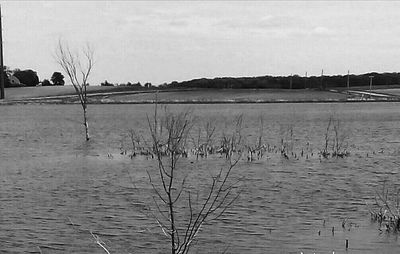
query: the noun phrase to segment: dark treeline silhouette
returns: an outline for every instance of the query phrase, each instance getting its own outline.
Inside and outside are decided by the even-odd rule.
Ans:
[[[140,82],[134,83],[129,82],[125,83],[111,83],[106,80],[99,85],[104,86],[114,86],[125,87],[142,88],[151,88],[154,86],[151,83],[147,82],[143,85]]]
[[[300,77],[299,75],[294,75],[292,76],[271,76],[249,77],[242,77],[236,78],[228,77],[209,79],[203,78],[180,82],[174,81],[168,84],[161,85],[162,88],[213,88],[252,89],[274,88],[281,89],[302,89],[307,88],[324,90],[325,89],[335,87],[347,87],[347,75],[321,76]],[[400,73],[377,73],[373,72],[359,75],[349,75],[349,83],[350,87],[363,86],[369,86],[370,80],[369,76],[374,76],[373,81],[373,86],[392,85],[396,85],[400,84]]]

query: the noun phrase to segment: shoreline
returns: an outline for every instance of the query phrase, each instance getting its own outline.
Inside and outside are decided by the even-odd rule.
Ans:
[[[100,100],[92,101],[88,102],[88,105],[115,105],[130,104],[135,105],[158,104],[174,104],[178,105],[180,104],[184,105],[191,104],[195,105],[206,104],[285,104],[316,103],[314,104],[323,103],[381,103],[400,102],[400,99],[390,98],[392,99],[378,99],[356,100],[340,100],[336,99],[326,100],[319,100],[315,99],[307,100],[258,100],[254,101],[238,100],[227,100],[205,101],[197,101],[193,100],[187,101],[178,101],[174,100],[170,101],[117,101],[104,101]],[[69,105],[80,104],[80,101],[53,100],[46,100],[37,99],[33,100],[19,100],[1,101],[0,105],[15,105],[38,104],[52,104]]]

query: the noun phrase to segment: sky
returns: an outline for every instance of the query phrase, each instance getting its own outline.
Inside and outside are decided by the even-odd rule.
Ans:
[[[95,64],[89,80],[90,85],[97,85],[106,80],[113,83],[137,82],[158,84],[202,78],[277,75],[320,75],[323,68],[325,75],[346,74],[348,70],[356,74],[371,72],[400,72],[400,2],[390,1],[153,1],[2,1],[2,15],[4,64],[11,68],[32,69],[38,72],[40,80],[49,79],[54,71],[62,71],[54,56],[60,39],[74,50],[79,50],[88,44],[94,49]]]

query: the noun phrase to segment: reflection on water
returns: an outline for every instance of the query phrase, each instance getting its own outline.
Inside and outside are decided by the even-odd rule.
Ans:
[[[396,235],[389,235],[377,230],[377,225],[371,224],[365,202],[372,202],[375,191],[385,179],[394,184],[399,182],[398,158],[400,137],[398,103],[352,104],[200,105],[192,106],[197,120],[203,122],[210,119],[216,123],[219,129],[229,128],[229,121],[240,112],[245,116],[244,130],[250,139],[256,137],[259,115],[264,117],[265,141],[272,146],[279,144],[283,127],[293,125],[295,141],[295,151],[300,151],[307,143],[311,145],[314,153],[310,158],[300,157],[289,160],[282,159],[279,154],[269,153],[260,161],[250,162],[242,161],[235,169],[236,176],[244,176],[244,191],[234,207],[228,211],[220,221],[203,228],[193,253],[221,253],[226,249],[231,253],[330,253],[345,253],[345,239],[349,240],[348,253],[397,253],[400,246]],[[142,157],[130,158],[119,154],[119,149],[128,130],[132,128],[146,135],[146,114],[152,114],[152,107],[147,105],[92,105],[89,110],[92,139],[89,143],[83,142],[83,125],[67,119],[80,119],[79,107],[72,105],[27,105],[22,106],[8,106],[0,108],[3,119],[0,124],[1,167],[0,204],[0,252],[38,253],[38,245],[43,253],[98,253],[102,250],[95,244],[89,232],[91,230],[102,238],[112,253],[164,253],[168,248],[166,240],[156,223],[142,214],[143,205],[150,194],[146,171],[155,167],[155,161]],[[317,153],[323,144],[323,136],[330,112],[336,113],[343,123],[348,134],[351,156],[343,159],[320,160]],[[210,167],[215,166],[215,158],[200,161]],[[199,181],[206,181],[209,175],[205,171]],[[131,178],[138,185],[133,189]],[[171,110],[178,110],[180,106],[174,105]],[[344,229],[341,224],[345,218],[346,222]],[[189,157],[187,163],[195,159]]]

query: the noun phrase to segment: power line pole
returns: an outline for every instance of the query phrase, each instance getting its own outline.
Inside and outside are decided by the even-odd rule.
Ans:
[[[3,57],[3,47],[2,30],[2,21],[1,8],[1,4],[0,7],[0,99],[4,99],[5,98],[4,83],[5,79],[4,74]]]
[[[321,75],[321,83],[320,90],[323,90],[324,89],[323,80],[323,70],[322,68]]]
[[[374,77],[375,76],[369,76],[370,82],[369,86],[370,85],[369,91],[370,93],[370,99],[372,97],[371,92],[372,94],[372,81]]]
[[[307,87],[307,83],[306,85],[307,81],[307,71],[305,74],[304,87],[305,90]]]
[[[350,91],[349,90],[349,71],[348,69],[347,78],[347,93],[349,96]]]
[[[290,78],[290,89],[292,89],[293,80],[292,79],[293,75],[291,73]]]

